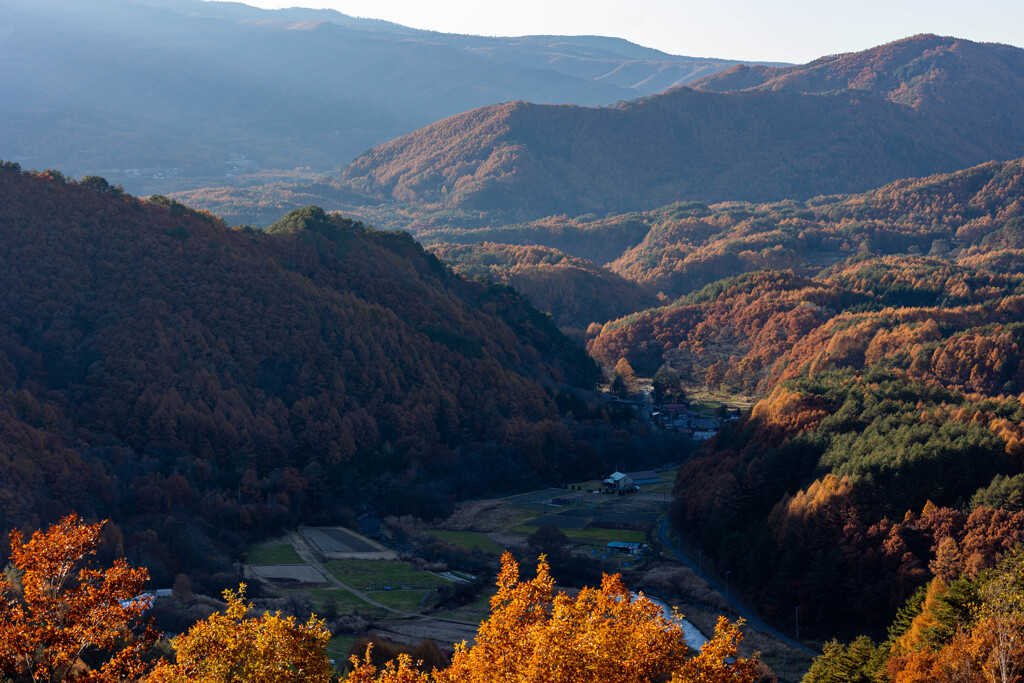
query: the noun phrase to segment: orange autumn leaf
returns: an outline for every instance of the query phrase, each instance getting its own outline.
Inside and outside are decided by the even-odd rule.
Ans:
[[[0,581],[0,676],[15,681],[86,681],[92,683],[137,680],[146,670],[140,656],[156,641],[156,634],[151,628],[139,633],[132,627],[149,606],[149,601],[140,597],[148,577],[146,569],[130,567],[124,559],[119,559],[107,570],[95,569],[87,559],[96,552],[104,522],[87,525],[73,512],[45,531],[36,531],[26,543],[19,532],[10,533],[13,572],[6,572]],[[109,653],[102,664],[92,669],[85,665],[81,656]]]

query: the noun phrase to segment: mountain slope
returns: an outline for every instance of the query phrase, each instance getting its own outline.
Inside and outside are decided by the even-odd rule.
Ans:
[[[588,407],[586,389],[595,383],[597,367],[544,316],[504,285],[485,286],[457,277],[404,233],[382,233],[310,208],[294,212],[266,232],[227,229],[219,220],[159,197],[147,203],[121,194],[96,177],[74,183],[0,166],[0,316],[6,322],[0,330],[0,523],[13,529],[34,516],[46,520],[74,508],[84,515],[113,516],[125,529],[125,539],[163,583],[184,567],[206,571],[228,564],[242,539],[317,513],[337,519],[364,507],[441,512],[459,495],[608,466],[627,455],[630,439],[606,440],[613,428],[599,408]],[[158,537],[130,538],[151,527]]]
[[[846,262],[876,256],[919,255],[944,258],[954,255],[992,255],[1024,247],[1024,225],[1021,198],[1024,193],[1024,160],[987,164],[951,174],[903,180],[860,195],[758,205],[737,203],[667,207],[644,216],[652,226],[643,241],[608,266],[615,272],[647,288],[680,297],[672,304],[633,314],[608,324],[590,344],[589,353],[607,365],[625,356],[638,372],[653,373],[665,361],[679,364],[682,374],[693,382],[705,382],[712,365],[718,364],[712,388],[725,381],[734,390],[771,391],[773,366],[791,345],[844,306],[873,304],[876,295],[891,305],[964,305],[977,301],[968,277],[959,272],[933,271],[931,288],[910,286],[911,276],[890,267],[884,288],[865,287],[872,297],[842,298],[842,290],[812,278]],[[940,294],[944,288],[956,288],[957,296]],[[799,273],[762,273],[785,269]]]
[[[511,285],[538,308],[551,314],[556,324],[563,330],[572,329],[581,334],[590,323],[606,321],[652,305],[657,299],[637,285],[587,260],[572,257],[552,248],[536,246],[518,246],[485,242],[471,246],[441,243],[427,247],[458,273],[474,278],[481,276]]]
[[[610,109],[546,106],[518,103],[489,107],[447,119],[365,153],[341,172],[341,185],[374,198],[412,203],[428,210],[506,211],[519,220],[560,213],[577,214],[650,208],[683,198],[705,201],[732,199],[764,200],[779,197],[804,197],[871,187],[898,177],[956,168],[979,153],[970,145],[947,139],[947,146],[936,146],[941,129],[912,111],[868,95],[840,93],[827,96],[792,95],[787,93],[713,94],[684,89]]]
[[[882,58],[891,45],[844,58],[843,63],[874,65],[863,78],[876,83],[904,83],[899,96],[885,97],[871,90],[831,88],[840,81],[821,78],[821,89],[809,94],[789,88],[763,88],[721,93],[683,88],[602,109],[513,103],[484,108],[444,120],[367,152],[342,171],[340,187],[365,194],[369,201],[400,201],[425,211],[491,211],[506,222],[562,213],[575,214],[642,209],[684,199],[704,201],[802,199],[821,194],[861,191],[903,177],[949,171],[981,162],[1024,155],[1023,124],[1012,115],[1024,100],[1024,80],[1014,70],[1024,50],[958,41],[946,52],[921,39],[900,44],[903,53],[919,54],[911,72]],[[986,91],[986,99],[967,107],[950,92],[974,93],[976,87]],[[792,79],[805,72],[793,68],[780,70]],[[940,85],[921,84],[930,77]],[[977,73],[988,74],[978,85]]]
[[[876,634],[919,586],[951,564],[982,572],[1023,538],[1018,516],[983,505],[1000,505],[998,493],[1005,480],[1020,482],[1024,375],[1020,250],[1004,251],[1000,260],[887,257],[852,263],[794,290],[783,273],[759,278],[760,287],[725,286],[707,307],[731,306],[749,313],[732,324],[759,347],[758,353],[723,361],[716,376],[750,372],[761,352],[774,371],[765,382],[768,393],[739,424],[728,429],[680,470],[673,522],[698,542],[717,567],[729,567],[736,586],[784,623],[799,604],[801,633],[823,637],[867,631]],[[945,535],[959,542],[954,554],[938,549]],[[905,305],[915,295],[937,303]],[[696,331],[703,321],[694,318],[689,329]],[[770,279],[784,284],[773,293]]]
[[[754,89],[759,90],[822,94],[847,89],[872,92],[893,102],[910,107],[948,125],[968,140],[986,147],[995,139],[1012,141],[1024,135],[1024,124],[1015,113],[1024,108],[1024,50],[1007,45],[985,44],[934,35],[919,35],[857,53],[825,57],[805,65],[786,67],[751,66],[741,65],[696,81],[691,86],[705,91],[722,92]],[[1019,156],[1015,145],[990,147],[993,157]]]
[[[233,184],[262,171],[309,176],[338,168],[363,150],[441,118],[479,106],[516,99],[596,105],[657,91],[735,63],[677,57],[612,39],[555,37],[489,38],[440,34],[323,11],[296,9],[265,11],[239,4],[193,0],[100,0],[88,3],[42,0],[7,4],[0,20],[0,141],[0,155],[36,168],[57,167],[75,175],[99,173],[134,192],[161,192],[217,182]]]

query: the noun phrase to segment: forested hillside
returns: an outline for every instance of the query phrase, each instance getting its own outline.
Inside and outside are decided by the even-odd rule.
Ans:
[[[634,311],[646,308],[656,302],[655,298],[640,286],[586,260],[569,256],[552,248],[536,246],[518,246],[490,243],[471,245],[440,244],[430,247],[431,251],[457,272],[473,278],[481,277],[510,284],[540,310],[551,313],[555,323],[562,329],[574,329],[582,333],[590,324],[617,318]]]
[[[731,369],[729,385],[752,391],[782,352],[814,328],[849,306],[955,305],[978,302],[972,273],[978,262],[1012,271],[1016,250],[1024,246],[1024,160],[982,165],[952,174],[903,180],[861,195],[756,205],[734,202],[709,206],[696,204],[676,205],[642,216],[650,229],[642,241],[609,266],[613,271],[651,290],[681,297],[672,303],[610,322],[591,346],[591,355],[611,365],[624,355],[640,372],[652,372],[669,357],[698,382],[713,364],[738,354],[746,364]],[[851,270],[840,267],[845,259],[866,259],[884,254],[934,258],[876,262],[888,274],[879,282],[848,282]],[[835,263],[833,275],[808,279]],[[931,270],[924,287],[918,280],[921,269]]]
[[[933,681],[1017,681],[1024,670],[1024,554],[1019,550],[1005,558],[994,570],[980,571],[975,567],[960,567],[943,562],[935,577],[907,600],[887,629],[887,638],[877,643],[864,634],[846,645],[831,639],[803,679],[803,683],[825,683],[831,681],[897,681],[901,683],[925,683]],[[948,552],[955,549],[955,544],[947,539],[943,547]]]
[[[839,93],[817,96],[786,93],[716,94],[683,88],[609,109],[537,105],[520,102],[484,108],[444,120],[367,152],[342,170],[341,187],[364,194],[369,202],[385,200],[409,203],[430,211],[452,208],[473,211],[503,211],[520,221],[553,214],[579,214],[652,208],[679,199],[718,201],[729,199],[766,200],[863,190],[897,178],[959,168],[992,157],[965,145],[918,113],[867,93]],[[947,138],[941,147],[934,143],[943,136]]]
[[[114,517],[123,529],[125,547],[162,581],[179,571],[209,572],[227,568],[242,539],[296,519],[315,517],[329,500],[336,519],[368,507],[430,515],[445,511],[457,497],[606,467],[630,458],[632,422],[614,423],[586,394],[597,378],[596,366],[545,317],[505,285],[484,286],[456,276],[405,234],[382,232],[308,208],[294,212],[265,232],[228,229],[217,219],[158,196],[141,202],[94,176],[72,183],[54,171],[39,176],[6,163],[0,174],[0,260],[2,271],[0,366],[0,524],[10,527],[71,511]]]
[[[648,209],[674,201],[777,200],[862,191],[899,178],[945,172],[994,159],[1008,159],[1024,155],[1024,128],[1011,113],[1024,104],[1023,50],[926,35],[839,58],[824,58],[803,67],[761,68],[752,74],[740,67],[700,82],[702,89],[680,88],[607,108],[533,105],[521,102],[482,108],[434,124],[365,153],[342,171],[339,187],[364,195],[368,204],[385,201],[431,213],[443,211],[493,212],[493,220],[508,223],[551,215]]]
[[[724,431],[703,456],[684,465],[679,474],[675,523],[698,539],[717,565],[748,587],[752,596],[782,619],[798,604],[808,633],[827,635],[849,629],[878,628],[934,571],[939,546],[947,537],[955,540],[957,551],[943,560],[981,570],[1024,537],[1016,491],[1024,471],[1020,445],[1024,412],[1019,395],[1023,379],[1021,315],[1024,287],[1018,251],[1009,270],[973,260],[956,265],[940,261],[892,258],[859,262],[820,282],[783,283],[776,293],[767,285],[733,328],[723,327],[725,347],[705,373],[705,382],[760,389],[769,393],[737,427]],[[673,361],[700,358],[696,336]],[[906,305],[908,293],[936,299],[934,304]],[[738,285],[731,292],[733,305],[745,297]]]

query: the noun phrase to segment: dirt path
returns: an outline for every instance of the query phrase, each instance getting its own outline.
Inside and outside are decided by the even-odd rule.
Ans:
[[[319,559],[318,555],[307,543],[300,533],[294,532],[289,532],[288,537],[299,556],[305,563],[315,568],[322,573],[333,587],[345,590],[367,603],[391,613],[421,622],[434,622],[440,626],[436,629],[440,631],[455,625],[464,627],[471,626],[474,633],[479,624],[475,622],[471,622],[452,619],[440,619],[424,615],[396,609],[375,600],[365,593],[343,582],[326,567]],[[458,633],[462,633],[464,629],[457,629]]]
[[[316,552],[311,549],[301,534],[294,532],[289,532],[288,537],[299,556],[305,563],[315,568],[322,573],[333,587],[348,591],[364,602],[389,612],[405,616],[421,616],[395,609],[375,600],[363,592],[341,581],[320,561]]]

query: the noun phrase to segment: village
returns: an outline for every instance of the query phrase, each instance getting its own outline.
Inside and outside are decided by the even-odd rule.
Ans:
[[[444,654],[454,642],[473,640],[478,626],[489,614],[494,588],[488,578],[502,553],[510,550],[525,566],[543,552],[554,565],[592,566],[599,581],[601,572],[622,573],[631,589],[659,597],[666,610],[677,608],[686,615],[693,638],[712,633],[718,615],[729,612],[729,603],[707,583],[709,566],[698,572],[680,563],[659,537],[659,525],[671,501],[678,463],[666,463],[651,470],[615,471],[604,477],[500,498],[466,502],[445,520],[426,522],[418,519],[386,517],[361,520],[358,530],[337,527],[304,527],[251,547],[241,563],[245,578],[270,607],[302,608],[327,617],[337,628],[327,650],[339,666],[347,660],[353,645],[366,638],[408,649],[430,638]],[[768,658],[797,656],[791,649],[763,634],[752,633],[750,639]]]
[[[643,390],[634,398],[622,398],[613,394],[608,394],[607,399],[610,404],[631,407],[639,414],[644,415],[657,427],[664,430],[673,431],[685,436],[689,436],[694,442],[704,442],[714,437],[725,424],[738,421],[745,403],[734,399],[732,405],[724,400],[715,402],[702,401],[698,402],[685,401],[660,404],[654,401],[651,391]]]

